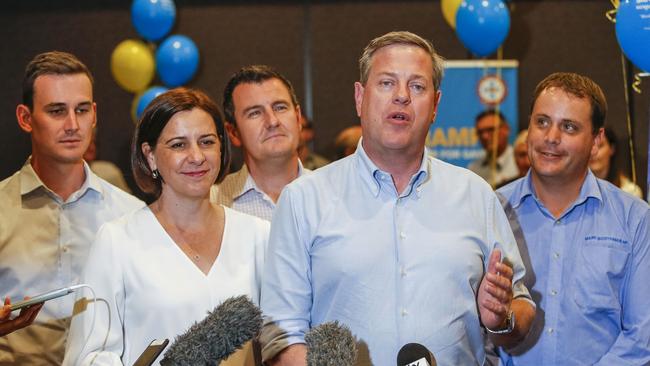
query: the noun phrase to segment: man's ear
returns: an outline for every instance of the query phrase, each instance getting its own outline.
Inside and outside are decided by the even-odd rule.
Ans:
[[[95,102],[92,103],[93,115],[94,113],[93,122],[93,126],[92,124],[93,130],[96,127],[97,123],[97,106]]]
[[[442,94],[443,93],[439,90],[436,91],[436,92],[432,114],[431,123],[435,122],[436,116],[437,116],[437,112],[441,98]]]
[[[303,129],[303,124],[301,123],[302,119],[302,111],[299,104],[295,107],[296,109],[297,122],[299,127],[299,131],[302,131]]]
[[[591,149],[590,156],[592,158],[597,154],[601,141],[604,137],[604,128],[600,127],[594,138],[593,144]]]
[[[233,146],[237,147],[241,147],[242,145],[241,138],[238,130],[236,126],[230,122],[226,122],[224,126],[228,135]]]
[[[29,107],[23,104],[19,104],[16,109],[16,115],[19,126],[22,130],[28,133],[31,133],[33,129],[32,124],[32,116]]]
[[[356,82],[354,83],[355,91],[354,96],[355,100],[355,104],[358,118],[359,117],[361,117],[361,108],[363,100],[363,96],[365,88],[364,87],[360,82]]]

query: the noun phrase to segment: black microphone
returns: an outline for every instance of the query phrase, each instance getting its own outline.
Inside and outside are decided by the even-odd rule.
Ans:
[[[357,349],[356,340],[347,326],[342,324],[337,321],[323,323],[309,330],[305,335],[305,339],[307,346],[307,366],[350,366],[354,365],[357,355]]]
[[[202,320],[194,324],[183,334],[178,336],[165,354],[161,364],[166,366],[189,365],[198,365],[217,364],[242,347],[245,343],[258,335],[262,325],[262,314],[260,309],[245,296],[239,296],[227,299],[212,311]]]
[[[428,349],[424,346],[420,344],[416,343],[408,343],[401,348],[398,354],[397,359],[397,366],[435,366],[437,365],[436,361],[434,357]]]

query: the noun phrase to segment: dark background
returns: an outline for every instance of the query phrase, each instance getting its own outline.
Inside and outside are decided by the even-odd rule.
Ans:
[[[466,59],[470,57],[443,18],[439,1],[176,1],[177,17],[173,33],[185,34],[194,40],[200,51],[201,66],[190,86],[204,89],[220,104],[223,87],[229,76],[245,64],[262,63],[274,66],[293,82],[300,100],[305,96],[305,57],[311,58],[311,69],[306,69],[312,83],[313,108],[305,108],[316,126],[316,151],[328,157],[334,157],[333,139],[340,130],[357,122],[353,99],[353,84],[358,78],[357,58],[370,39],[392,30],[409,30],[433,41],[436,48],[447,59]],[[0,135],[0,179],[19,169],[30,152],[29,136],[20,130],[15,120],[15,107],[20,101],[21,80],[26,63],[37,53],[56,49],[76,54],[93,71],[96,81],[95,96],[98,106],[99,158],[118,163],[132,185],[128,164],[129,147],[134,125],[129,116],[133,95],[121,89],[114,81],[110,72],[110,55],[117,44],[126,38],[139,38],[130,21],[130,1],[24,1],[18,4],[6,3],[0,13],[0,79],[5,84],[0,93],[0,115],[3,131]],[[603,87],[610,107],[607,123],[619,134],[619,163],[629,175],[630,155],[625,143],[627,136],[623,75],[620,54],[613,24],[605,18],[605,12],[612,7],[607,0],[566,1],[534,1],[514,0],[510,33],[504,45],[504,58],[519,60],[519,128],[527,126],[530,99],[535,85],[552,71],[571,71],[588,75]],[[648,139],[648,111],[650,104],[650,79],[643,79],[643,93],[632,95],[635,137],[637,178],[639,184],[645,191]]]

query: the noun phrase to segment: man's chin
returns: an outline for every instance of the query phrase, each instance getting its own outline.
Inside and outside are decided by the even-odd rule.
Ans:
[[[55,157],[55,161],[62,164],[75,164],[79,163],[83,161],[83,154],[63,154]]]

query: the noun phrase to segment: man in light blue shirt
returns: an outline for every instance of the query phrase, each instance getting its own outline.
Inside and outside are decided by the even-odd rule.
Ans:
[[[409,32],[391,32],[370,42],[360,60],[361,82],[355,83],[355,102],[364,132],[356,153],[297,179],[283,190],[273,221],[262,289],[262,309],[269,318],[262,333],[263,358],[272,365],[305,365],[304,334],[309,328],[328,321],[337,320],[349,326],[359,343],[358,365],[394,365],[399,350],[405,343],[416,342],[426,345],[441,365],[482,365],[485,357],[482,326],[490,330],[492,341],[502,345],[513,345],[526,334],[534,313],[528,292],[521,282],[525,271],[506,217],[489,185],[471,172],[429,157],[424,148],[426,134],[434,118],[440,96],[439,87],[442,75],[442,61],[428,41]]]
[[[650,277],[650,209],[646,203],[625,193],[606,181],[597,179],[588,168],[590,156],[597,152],[599,140],[603,138],[603,127],[607,107],[605,98],[599,86],[587,77],[570,73],[557,73],[549,76],[537,85],[531,113],[528,139],[529,155],[532,166],[527,176],[500,189],[508,215],[512,222],[528,272],[524,279],[537,305],[537,315],[529,335],[520,346],[502,355],[506,365],[644,365],[650,363],[650,294],[648,284]]]

